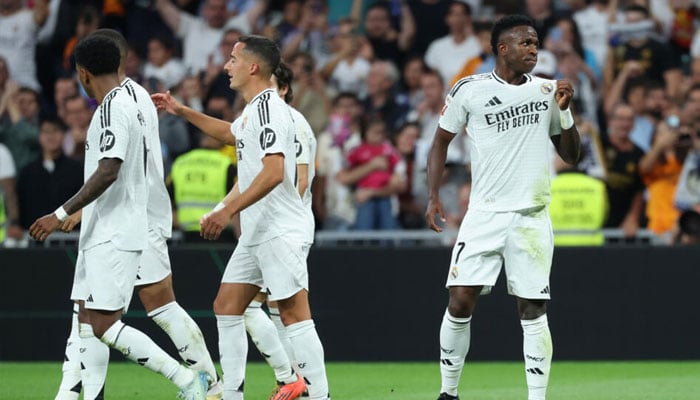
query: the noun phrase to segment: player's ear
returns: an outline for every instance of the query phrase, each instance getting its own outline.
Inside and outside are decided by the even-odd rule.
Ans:
[[[256,63],[251,63],[249,69],[250,75],[252,75],[259,74],[260,70],[260,65]]]

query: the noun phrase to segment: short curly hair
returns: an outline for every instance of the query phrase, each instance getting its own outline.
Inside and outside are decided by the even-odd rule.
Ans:
[[[500,40],[500,36],[506,31],[519,26],[530,26],[536,28],[533,20],[527,16],[518,14],[506,16],[498,20],[494,25],[492,29],[491,44],[492,50],[494,55],[498,55],[498,44]]]
[[[113,40],[101,35],[89,35],[77,44],[74,51],[76,64],[84,68],[92,74],[98,76],[117,73],[120,63],[121,58],[119,49]]]

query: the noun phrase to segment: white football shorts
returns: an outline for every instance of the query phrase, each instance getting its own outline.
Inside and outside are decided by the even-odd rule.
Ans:
[[[446,286],[485,286],[481,294],[487,294],[496,282],[502,266],[505,265],[508,293],[524,299],[550,299],[549,279],[553,253],[553,233],[547,207],[542,207],[512,212],[492,212],[469,210],[461,224],[456,243],[453,248]]]
[[[140,286],[159,282],[166,278],[171,272],[171,267],[166,239],[153,230],[149,230],[148,235],[149,247],[143,251],[138,267],[135,285]]]
[[[310,246],[306,244],[299,244],[288,241],[282,236],[278,236],[262,243],[250,246],[237,245],[227,265],[222,278],[222,283],[243,283],[255,285],[267,289],[268,299],[273,301],[287,299],[303,289],[308,290],[308,283],[307,258]]]
[[[120,310],[127,311],[132,297],[136,275],[137,268],[142,251],[126,251],[118,249],[109,241],[79,252],[76,264],[73,288],[71,294],[71,301],[83,300],[87,309],[114,311]]]

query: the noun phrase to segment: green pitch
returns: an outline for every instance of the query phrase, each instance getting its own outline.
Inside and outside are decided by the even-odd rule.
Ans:
[[[700,362],[556,362],[553,367],[547,399],[580,400],[700,400]],[[330,363],[327,368],[333,400],[436,400],[439,388],[439,368],[437,363]],[[522,363],[467,363],[463,374],[460,394],[463,400],[523,400],[527,398]],[[6,363],[0,363],[0,398],[16,400],[31,399],[53,399],[59,382],[61,367],[59,363]],[[167,380],[134,364],[117,362],[110,364],[105,397],[111,400],[131,399],[170,400],[175,399],[176,389]],[[274,376],[266,364],[255,363],[247,365],[246,398],[252,400],[267,399],[274,383]]]

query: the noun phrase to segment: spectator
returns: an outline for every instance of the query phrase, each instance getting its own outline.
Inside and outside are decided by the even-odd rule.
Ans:
[[[608,49],[608,24],[600,21],[609,21],[611,13],[608,4],[610,0],[591,0],[585,8],[577,11],[572,15],[581,34],[581,42],[584,47],[590,49],[594,56],[598,66],[604,66],[607,57]]]
[[[79,88],[77,80],[71,75],[69,76],[61,76],[56,79],[54,85],[54,103],[55,115],[65,121],[66,116],[65,107],[65,101],[67,98],[75,96],[79,94]]]
[[[401,9],[401,19],[398,33],[393,27],[391,23],[391,13],[386,4],[380,3],[376,3],[369,7],[366,12],[364,22],[365,33],[369,42],[372,46],[374,55],[376,60],[386,60],[403,65],[404,58],[411,46],[415,31],[415,26],[412,14],[405,2],[402,2]]]
[[[329,87],[337,92],[351,92],[359,94],[370,69],[370,63],[363,53],[371,52],[371,48],[364,38],[353,30],[353,22],[350,20],[340,20],[337,30],[330,42],[332,47],[333,52],[320,71],[321,76],[328,81]]]
[[[16,169],[19,170],[39,156],[38,133],[39,99],[39,94],[31,88],[25,87],[21,87],[14,93],[8,93],[6,113],[0,120],[0,142],[4,143],[10,151],[14,160]]]
[[[634,111],[629,105],[622,103],[614,106],[610,117],[607,135],[603,137],[604,154],[607,167],[607,178],[606,182],[610,211],[604,227],[621,228],[625,236],[629,238],[634,237],[638,231],[643,207],[643,201],[642,197],[644,186],[639,173],[638,165],[645,153],[631,141],[630,134],[634,119]]]
[[[186,77],[186,68],[180,59],[174,56],[174,44],[171,39],[164,36],[157,36],[149,40],[148,45],[148,49],[147,62],[144,67],[143,74],[148,90],[152,93],[164,92],[174,88]]]
[[[469,5],[460,1],[452,1],[445,17],[445,21],[448,27],[449,31],[448,35],[435,40],[430,44],[425,54],[425,61],[427,66],[438,71],[442,77],[442,82],[451,82],[454,77],[458,74],[461,68],[467,60],[477,56],[481,53],[481,44],[473,32],[471,16],[471,9]]]
[[[73,159],[81,161],[84,160],[87,135],[87,130],[90,124],[93,112],[89,107],[88,100],[77,94],[65,99],[64,104],[64,121],[68,128],[68,133],[65,137],[63,143],[63,151],[65,155]]]
[[[299,52],[309,53],[318,64],[324,64],[329,55],[326,49],[326,38],[328,34],[329,27],[327,17],[327,8],[324,1],[320,0],[306,0],[302,2],[301,12],[301,16],[296,27],[283,38],[280,43],[282,59],[287,59]]]
[[[37,92],[41,89],[37,79],[36,72],[35,54],[38,30],[45,22],[48,15],[48,0],[35,0],[33,10],[23,7],[23,0],[3,0],[0,4],[0,56],[6,60],[10,79],[14,80],[21,86],[30,88]]]
[[[697,121],[700,119],[700,85],[696,85],[689,90],[686,96],[686,100],[684,112],[685,116],[688,120],[691,128],[690,135],[692,146],[685,160],[677,186],[674,201],[675,207],[682,211],[689,210],[700,212],[700,122]]]
[[[366,82],[366,97],[364,101],[364,108],[368,117],[376,117],[383,120],[387,123],[388,129],[396,129],[405,122],[406,116],[409,110],[406,105],[398,103],[394,94],[395,86],[399,78],[399,72],[395,64],[389,61],[380,60],[372,62]]]
[[[557,78],[569,80],[574,88],[574,94],[571,108],[581,114],[589,121],[598,121],[598,97],[596,94],[596,81],[585,62],[570,44],[564,42],[554,47],[555,62],[558,70]]]
[[[127,53],[125,64],[125,75],[136,82],[142,85],[144,84],[143,71],[143,61],[141,57],[133,46],[129,46]]]
[[[94,5],[86,4],[81,7],[75,26],[75,33],[66,43],[63,49],[61,68],[60,74],[72,74],[75,70],[74,53],[74,49],[78,42],[100,27],[101,17],[100,13]]]
[[[553,5],[551,0],[524,0],[524,13],[534,21],[537,34],[540,40],[540,46],[544,46],[544,38],[546,38],[550,30],[556,23],[558,17],[555,13]]]
[[[550,30],[549,34],[545,39],[545,48],[556,54],[560,51],[571,51],[573,56],[577,57],[578,70],[583,73],[590,82],[592,88],[600,87],[599,83],[602,78],[601,64],[598,63],[593,52],[584,46],[579,29],[573,18],[568,17],[561,17],[556,21],[556,25]]]
[[[696,245],[700,244],[700,213],[691,210],[687,210],[682,213],[679,219],[679,229],[678,236],[676,240],[676,244],[685,245]]]
[[[421,55],[409,57],[403,67],[403,72],[398,90],[397,102],[412,111],[422,101],[423,97],[421,86],[421,78],[427,67]]]
[[[445,15],[447,15],[451,2],[442,0],[438,1],[432,0],[420,0],[416,1],[409,1],[408,4],[415,21],[415,36],[411,50],[411,54],[424,54],[431,42],[448,34],[448,28],[445,22]]]
[[[15,167],[10,151],[0,142],[0,245],[7,242],[8,237],[14,240],[22,240],[23,232],[19,224],[19,212],[15,187]]]
[[[63,152],[62,145],[67,127],[58,117],[49,117],[41,119],[40,126],[39,141],[41,148],[41,157],[24,167],[20,172],[17,184],[17,191],[20,208],[20,223],[25,230],[38,218],[51,212],[60,206],[80,189],[83,183],[83,167],[81,162],[66,157]]]
[[[417,229],[425,227],[424,216],[424,208],[417,202],[414,193],[413,182],[416,174],[415,165],[415,155],[416,143],[420,134],[420,125],[416,123],[408,122],[398,129],[393,138],[394,145],[401,156],[406,166],[406,182],[405,189],[398,193],[399,206],[398,221],[401,227],[408,229]]]
[[[155,0],[155,6],[161,17],[183,43],[183,61],[189,74],[197,74],[206,69],[209,55],[215,51],[221,40],[224,30],[234,28],[245,34],[252,32],[254,24],[267,8],[269,0],[256,0],[255,5],[249,9],[246,13],[227,19],[226,6],[225,0],[205,0],[202,8],[201,17],[196,17],[186,12],[180,10],[169,0]]]
[[[619,38],[622,42],[612,48],[609,52],[604,71],[604,91],[610,88],[615,78],[625,67],[627,61],[637,61],[636,74],[648,80],[653,80],[664,83],[670,99],[677,100],[681,93],[682,72],[678,58],[665,44],[652,36],[651,32],[643,32]],[[625,7],[625,24],[632,24],[650,20],[650,15],[647,9],[641,6],[633,5]]]
[[[236,92],[229,89],[230,78],[224,69],[224,66],[229,59],[233,48],[241,34],[240,30],[232,29],[228,29],[224,33],[218,47],[209,57],[206,70],[200,76],[202,81],[203,89],[206,98],[217,96],[226,96],[232,105],[236,98]]]
[[[215,139],[200,133],[200,147],[179,156],[173,164],[167,183],[172,195],[175,214],[173,220],[174,225],[186,232],[194,232],[188,238],[199,236],[200,224],[201,217],[212,210],[216,205],[233,187],[236,170],[229,158],[222,154],[220,150],[223,144]],[[229,240],[233,240],[231,235]]]
[[[329,125],[318,137],[317,146],[317,167],[312,189],[314,215],[321,222],[316,225],[328,230],[348,230],[355,220],[356,212],[352,198],[352,194],[347,185],[343,184],[336,179],[336,175],[344,168],[344,161],[348,153],[361,143],[360,122],[362,114],[362,107],[356,95],[347,91],[339,94],[333,99]]]
[[[495,58],[491,43],[491,23],[474,23],[475,35],[479,42],[480,48],[480,53],[477,55],[468,59],[462,66],[461,70],[455,75],[449,83],[450,88],[461,78],[472,75],[491,72],[495,67]]]
[[[678,125],[678,117],[675,120],[670,118],[669,123],[661,122],[657,127],[652,147],[639,162],[639,169],[647,189],[648,195],[646,207],[646,216],[648,220],[647,228],[660,236],[666,236],[670,243],[671,232],[675,225],[680,213],[674,206],[674,197],[684,161],[689,149],[692,145],[691,128],[685,123]]]
[[[391,144],[388,139],[386,124],[383,120],[374,118],[368,122],[364,131],[362,143],[347,154],[347,167],[338,173],[337,178],[344,185],[355,185],[354,197],[357,209],[357,213],[354,228],[358,230],[389,230],[398,228],[392,205],[392,197],[405,189],[406,182],[405,175],[405,166],[398,152]]]
[[[301,52],[296,54],[289,59],[289,66],[292,71],[295,78],[292,84],[292,88],[294,95],[294,99],[290,105],[302,113],[306,118],[315,133],[323,130],[327,123],[329,103],[325,83],[318,73],[315,69],[315,62],[310,54]]]
[[[606,114],[610,114],[612,108],[622,100],[632,107],[635,114],[633,128],[630,136],[632,141],[644,151],[648,151],[651,146],[652,138],[655,127],[654,123],[645,116],[646,107],[645,92],[646,81],[639,77],[638,79],[640,67],[638,61],[627,61],[624,68],[616,78],[613,87],[606,93],[603,103]],[[630,77],[637,77],[633,79]]]
[[[416,153],[416,178],[413,182],[417,201],[424,210],[427,205],[427,177],[426,173],[428,154],[435,134],[435,130],[443,108],[445,88],[440,74],[433,70],[429,70],[422,75],[421,86],[424,98],[415,110],[409,114],[408,120],[418,122],[421,127],[421,133],[417,142]],[[468,135],[458,135],[450,142],[447,152],[446,165],[445,169],[446,175],[442,197],[445,201],[445,208],[449,214],[458,215],[459,211],[457,207],[458,188],[468,181],[467,166],[469,162],[469,156],[467,143]]]

